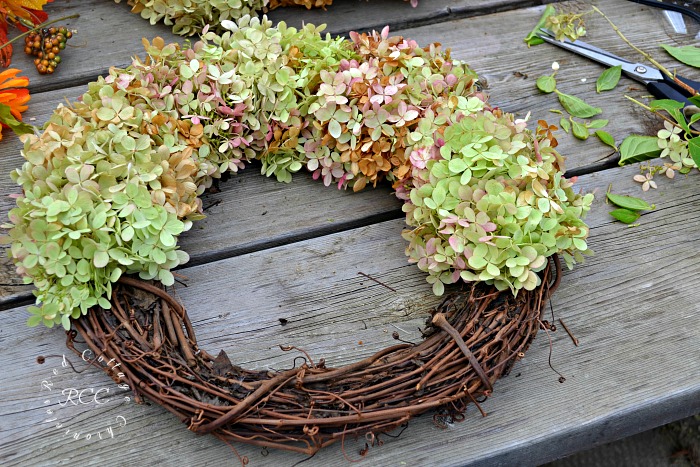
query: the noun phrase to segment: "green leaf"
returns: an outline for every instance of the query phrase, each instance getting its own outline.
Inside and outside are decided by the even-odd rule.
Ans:
[[[628,209],[633,211],[648,210],[652,210],[653,207],[643,200],[639,198],[628,196],[622,195],[618,195],[611,193],[607,193],[607,197],[609,201],[618,206],[622,208]]]
[[[157,263],[158,264],[163,264],[168,261],[167,260],[166,254],[161,249],[155,248],[154,248],[150,255],[151,259]]]
[[[472,177],[472,170],[467,168],[461,175],[460,178],[460,184],[463,185],[467,185],[471,179]]]
[[[103,211],[98,211],[93,215],[92,222],[92,227],[95,231],[105,225],[107,217],[106,213]]]
[[[661,99],[657,100],[650,101],[650,108],[653,110],[665,110],[670,113],[674,110],[679,110],[684,107],[684,103],[670,99]]]
[[[546,21],[549,16],[556,14],[556,9],[551,5],[547,5],[544,10],[543,13],[538,22],[531,32],[525,37],[524,42],[529,46],[538,45],[544,43],[542,39],[538,37],[538,32],[539,34],[541,28],[545,26]]]
[[[599,139],[600,141],[609,146],[613,148],[614,148],[616,152],[619,148],[615,145],[615,141],[613,136],[607,132],[603,130],[598,130],[594,132],[596,133],[595,134]]]
[[[110,275],[110,281],[113,282],[117,282],[117,280],[121,277],[122,273],[122,270],[118,267],[113,269]]]
[[[76,168],[72,167],[67,167],[65,170],[65,175],[67,180],[72,183],[77,184],[81,182],[80,176]],[[76,192],[72,192],[70,193],[74,193]]]
[[[180,67],[180,76],[185,79],[188,79],[194,76],[194,72],[186,63],[182,63]],[[210,72],[211,74],[211,70],[210,68]],[[211,67],[214,68],[216,67]]]
[[[619,148],[621,158],[618,165],[622,165],[649,160],[657,157],[661,154],[661,150],[658,145],[658,138],[654,136],[630,135],[624,139]]]
[[[660,46],[668,53],[679,61],[687,65],[700,68],[700,48],[693,46],[674,47],[669,45],[661,44]]]
[[[599,114],[603,111],[599,108],[591,106],[581,99],[575,96],[562,93],[557,90],[555,90],[562,106],[568,113],[575,117],[582,118],[589,118]]]
[[[632,224],[640,217],[640,213],[627,209],[622,208],[611,211],[610,214],[612,216],[616,219],[626,224]]]
[[[21,122],[19,121],[12,115],[10,106],[4,104],[0,104],[0,122],[6,125],[17,135],[26,134],[30,134],[34,133],[35,127]]]
[[[552,76],[546,75],[538,78],[536,82],[537,87],[541,92],[549,94],[555,91],[556,87],[556,79]]]
[[[66,202],[62,200],[56,200],[47,208],[46,213],[47,216],[56,216],[60,213],[66,211],[70,209],[70,205]]]
[[[176,242],[176,238],[168,232],[164,230],[163,229],[160,233],[159,238],[163,246],[167,247],[171,247],[175,246]]]
[[[589,122],[585,123],[586,128],[593,129],[597,129],[605,127],[609,122],[609,120],[603,119],[597,119]]]
[[[688,135],[692,132],[686,120],[685,115],[682,110],[685,104],[684,103],[669,99],[653,100],[649,104],[652,111],[657,111],[663,110],[667,112],[679,125]]]
[[[485,268],[487,264],[487,262],[483,257],[473,256],[468,259],[468,263],[473,269],[478,270]]]
[[[696,166],[700,168],[700,137],[696,137],[688,140],[688,146],[689,152]]]
[[[121,140],[121,144],[124,148],[126,150],[130,152],[134,152],[136,145],[136,143],[135,139],[130,136],[126,135],[128,136],[124,136]]]
[[[582,140],[586,140],[589,135],[588,128],[583,124],[572,119],[571,118],[572,128],[572,132],[574,136],[578,139]]]
[[[562,117],[559,123],[561,128],[567,133],[569,133],[571,129],[571,125],[570,121]]]
[[[135,232],[135,231],[133,227],[129,225],[122,230],[121,234],[121,238],[125,241],[131,241],[134,236]]]
[[[621,67],[620,65],[614,66],[607,69],[601,74],[597,80],[596,85],[596,89],[598,93],[614,89],[618,83],[621,77]]]

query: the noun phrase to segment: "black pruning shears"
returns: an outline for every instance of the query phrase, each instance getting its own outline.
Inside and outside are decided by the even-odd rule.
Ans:
[[[644,64],[631,62],[606,51],[579,40],[573,41],[566,40],[560,41],[556,39],[551,31],[542,28],[538,34],[540,38],[547,42],[607,66],[620,66],[623,73],[627,76],[645,85],[652,95],[659,99],[670,99],[684,103],[686,108],[693,107],[691,113],[695,113],[697,109],[693,103],[688,100],[693,94],[677,83],[670,77],[654,67]],[[675,78],[688,86],[692,89],[700,91],[700,82],[692,80],[676,75]]]

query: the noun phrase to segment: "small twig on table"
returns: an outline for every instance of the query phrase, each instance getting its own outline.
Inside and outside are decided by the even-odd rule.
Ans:
[[[571,339],[575,346],[579,346],[579,342],[578,340],[562,320],[560,317],[559,321],[562,326]]]
[[[393,288],[374,278],[369,275],[362,272],[358,272],[358,275],[361,275],[379,284],[392,291],[392,292],[396,292],[397,291]]]

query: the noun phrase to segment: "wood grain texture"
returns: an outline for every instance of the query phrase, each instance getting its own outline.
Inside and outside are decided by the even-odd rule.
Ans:
[[[546,3],[542,0],[489,0],[476,2],[468,0],[428,0],[419,2],[417,7],[413,8],[407,3],[400,0],[334,0],[332,6],[326,9],[284,8],[271,11],[268,15],[274,21],[285,21],[289,26],[299,27],[303,24],[326,24],[328,32],[335,35],[347,34],[350,30],[363,31],[379,30],[388,24],[393,31],[411,26],[432,24],[462,17],[476,16]]]
[[[18,45],[15,49],[12,66],[24,70],[30,78],[30,92],[35,93],[50,90],[58,90],[93,81],[98,75],[106,74],[110,66],[124,66],[131,63],[131,57],[137,54],[143,55],[142,37],[150,38],[161,35],[167,42],[181,42],[182,38],[171,33],[170,28],[163,24],[151,25],[146,21],[131,13],[126,1],[119,4],[106,0],[82,0],[78,1],[58,0],[46,5],[45,11],[54,19],[78,13],[82,17],[62,23],[78,32],[68,41],[66,50],[61,53],[62,62],[54,75],[40,75],[34,70],[33,57],[28,57]]]
[[[582,344],[576,349],[562,329],[553,333],[553,365],[568,378],[563,385],[548,365],[549,342],[543,331],[510,376],[496,384],[494,396],[482,405],[490,415],[482,419],[472,407],[465,422],[437,429],[429,416],[416,419],[398,439],[384,438],[386,445],[370,451],[362,465],[480,465],[540,463],[590,445],[624,436],[700,411],[700,309],[694,293],[700,274],[692,245],[700,241],[700,220],[695,214],[700,201],[699,173],[660,183],[660,188],[643,196],[657,208],[641,216],[641,226],[633,229],[614,221],[607,213],[611,209],[599,195],[588,219],[591,228],[590,246],[597,254],[566,275],[552,302],[555,316],[564,320]],[[177,287],[177,293],[189,309],[201,346],[212,353],[223,347],[234,362],[253,368],[288,368],[297,354],[280,352],[278,344],[296,345],[333,365],[358,359],[394,342],[390,334],[397,329],[404,340],[417,340],[425,309],[435,303],[421,272],[405,263],[398,219],[182,270],[189,278],[188,287]],[[2,311],[5,324],[0,334],[0,364],[5,370],[4,398],[0,405],[4,423],[0,453],[4,465],[17,465],[35,459],[39,449],[46,466],[69,458],[74,463],[109,463],[178,462],[188,465],[236,465],[229,447],[207,437],[195,437],[162,409],[112,401],[112,405],[61,408],[60,414],[74,430],[95,431],[120,414],[128,421],[111,439],[99,441],[74,440],[49,424],[44,424],[44,399],[57,400],[57,390],[72,387],[113,387],[96,369],[78,376],[62,369],[51,392],[40,387],[60,359],[36,365],[36,355],[62,353],[62,330],[26,329],[22,309]],[[639,185],[631,181],[634,167],[604,171],[580,178],[580,187],[603,193],[611,183],[615,193],[640,195]],[[235,446],[256,465],[291,465],[302,457],[274,451],[265,456],[256,448]],[[307,465],[346,465],[339,445],[319,452]],[[364,441],[346,440],[347,456],[356,459]],[[396,294],[356,273],[364,272],[397,290]]]

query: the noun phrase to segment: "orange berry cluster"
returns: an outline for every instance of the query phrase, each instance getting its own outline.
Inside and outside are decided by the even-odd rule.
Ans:
[[[31,56],[35,56],[34,62],[38,72],[41,74],[52,74],[61,61],[60,52],[65,49],[67,40],[71,38],[73,34],[65,26],[57,27],[44,28],[39,31],[30,33],[25,39],[25,53]]]

